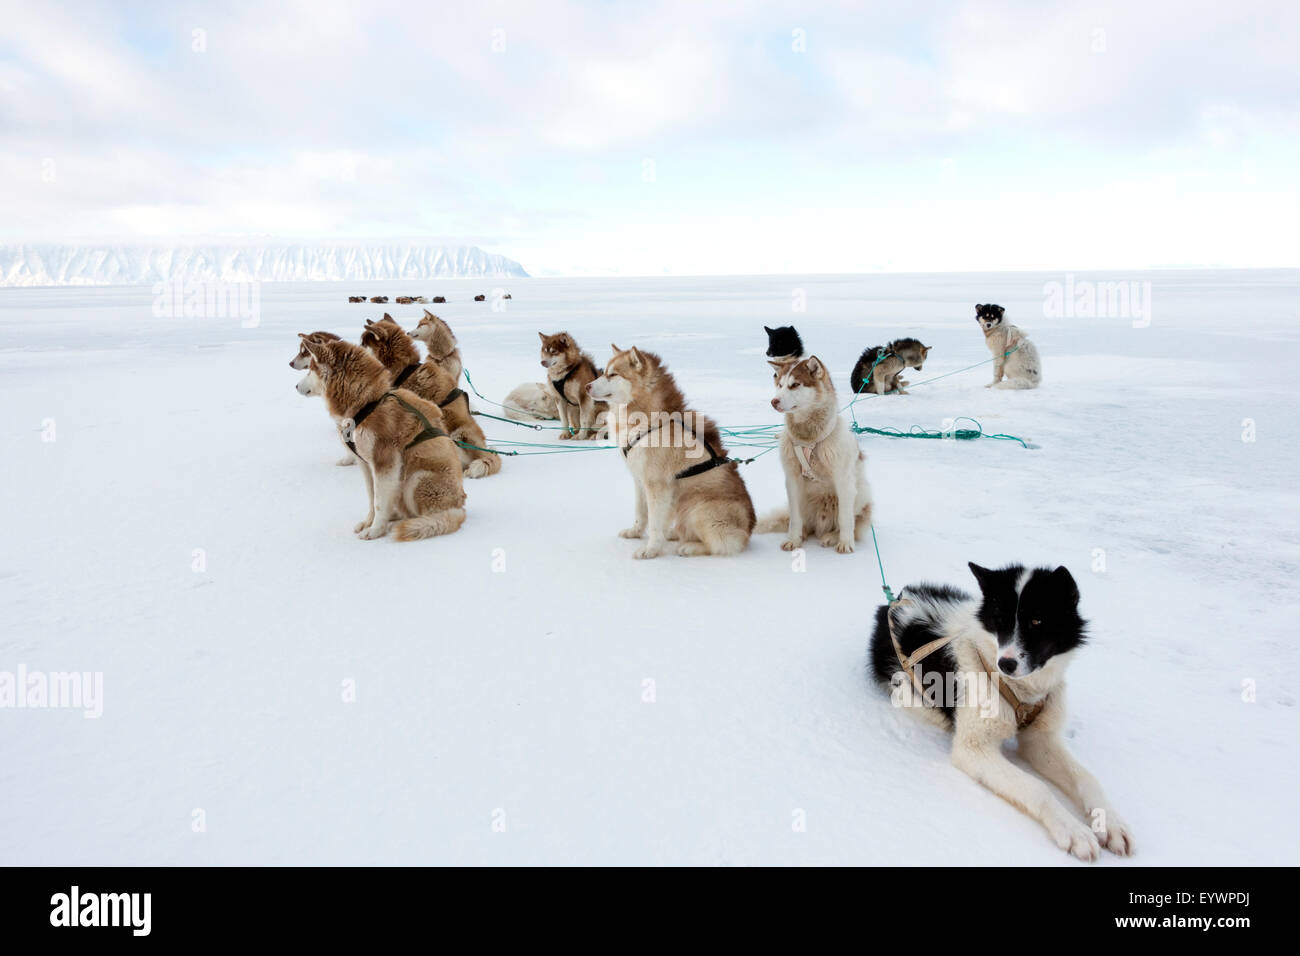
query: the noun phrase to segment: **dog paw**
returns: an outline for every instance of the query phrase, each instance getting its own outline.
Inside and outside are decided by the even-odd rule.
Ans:
[[[799,539],[789,538],[782,543],[781,548],[785,551],[794,551],[801,547],[803,542]]]
[[[1100,845],[1095,833],[1081,822],[1071,817],[1064,816],[1056,820],[1047,822],[1048,830],[1058,847],[1085,862],[1094,862],[1100,857]]]
[[[373,515],[368,516],[356,525],[355,525],[353,530],[355,534],[359,535],[373,523]]]
[[[658,558],[662,552],[661,547],[651,546],[646,546],[634,552],[633,558],[641,560]]]
[[[850,554],[854,552],[853,542],[841,541],[836,546],[836,550],[838,554]]]
[[[710,553],[706,545],[701,542],[685,542],[680,544],[677,549],[677,554],[685,557],[706,555]]]
[[[821,545],[828,548],[835,546],[839,540],[838,532],[830,532],[823,535],[818,539]]]
[[[562,430],[558,436],[558,440],[570,440],[574,438],[574,434],[566,430]]]
[[[346,456],[335,462],[337,466],[354,466],[357,460],[351,455]]]
[[[1100,842],[1107,850],[1119,856],[1131,856],[1135,851],[1135,845],[1132,832],[1128,825],[1112,812],[1108,812],[1103,816],[1104,828],[1097,836]]]
[[[629,528],[624,529],[619,532],[619,536],[623,538],[636,539],[642,538],[644,535],[644,529],[633,526]]]
[[[466,477],[473,479],[485,477],[488,473],[488,464],[480,458],[471,462],[465,470]]]

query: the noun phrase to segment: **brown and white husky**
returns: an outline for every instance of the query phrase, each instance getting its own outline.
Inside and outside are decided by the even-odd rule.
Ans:
[[[440,365],[451,377],[453,383],[458,382],[462,374],[463,366],[456,338],[450,327],[444,320],[425,309],[424,314],[417,325],[409,334],[416,339],[423,342],[428,352],[428,356]]]
[[[826,547],[834,546],[839,554],[852,553],[855,543],[870,526],[872,510],[871,492],[865,473],[865,458],[844,416],[840,413],[836,393],[828,371],[815,355],[804,359],[771,363],[776,369],[773,408],[785,415],[785,426],[779,444],[788,500],[788,511],[767,516],[758,527],[759,532],[787,531],[783,550],[798,549],[808,535],[816,538]]]
[[[385,314],[382,320],[368,322],[360,340],[362,346],[370,350],[393,377],[394,387],[402,387],[439,406],[448,432],[457,443],[467,478],[479,478],[494,474],[501,470],[501,456],[485,450],[487,441],[477,421],[470,412],[467,394],[458,388],[449,373],[431,357],[422,363],[413,340],[390,315]]]
[[[565,331],[549,335],[539,332],[541,365],[547,369],[549,382],[557,397],[560,423],[565,428],[559,432],[559,439],[587,439],[596,437],[598,412],[606,409],[603,403],[592,397],[587,386],[601,374],[590,355],[581,351],[573,337]]]
[[[341,337],[323,330],[311,333],[300,334],[300,347],[296,355],[290,362],[290,367],[296,370],[305,370],[306,374],[296,383],[296,389],[301,396],[314,397],[322,396],[324,392],[323,385],[316,373],[310,370],[310,356],[303,342],[304,337],[318,342],[337,340]],[[351,466],[357,463],[356,457],[349,451],[343,457],[336,461],[337,466]]]
[[[623,538],[645,538],[645,543],[633,556],[642,559],[659,557],[669,540],[678,541],[678,555],[734,555],[745,549],[755,526],[755,512],[737,464],[729,458],[714,421],[689,409],[673,378],[658,355],[633,348],[625,351],[613,345],[614,354],[601,375],[586,387],[594,399],[609,402],[609,437],[618,443],[635,483],[636,508],[633,526],[619,533]]]
[[[459,529],[466,518],[462,473],[457,447],[444,428],[440,408],[411,391],[391,388],[391,375],[375,357],[359,346],[339,340],[313,340],[301,337],[311,359],[310,368],[322,384],[328,411],[339,423],[340,436],[358,458],[366,487],[369,512],[353,531],[364,540],[383,537],[395,523],[396,538],[405,541],[451,533]]]

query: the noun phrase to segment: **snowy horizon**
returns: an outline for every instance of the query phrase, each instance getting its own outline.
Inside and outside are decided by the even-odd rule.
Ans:
[[[10,9],[0,70],[2,242],[127,241],[194,236],[372,242],[432,236],[517,260],[537,276],[840,274],[1185,268],[1273,268],[1299,265],[1287,230],[1300,213],[1293,158],[1300,150],[1300,82],[1289,46],[1300,25],[1300,7],[1257,0],[1231,6],[1094,2],[866,5],[772,3],[749,9],[662,0],[633,9],[573,0],[543,11],[521,2],[442,4],[435,9],[355,2],[217,10],[197,2],[114,7],[79,1],[57,7],[27,5]]]

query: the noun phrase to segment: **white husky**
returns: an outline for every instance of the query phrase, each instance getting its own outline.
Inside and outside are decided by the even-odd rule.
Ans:
[[[865,459],[843,415],[839,413],[835,390],[827,370],[815,355],[805,359],[771,363],[776,369],[776,393],[771,405],[786,416],[780,446],[788,499],[788,514],[778,512],[759,523],[758,532],[779,531],[784,524],[788,533],[782,549],[795,550],[810,534],[842,554],[852,553],[857,538],[870,526],[872,507],[871,491],[865,475]]]

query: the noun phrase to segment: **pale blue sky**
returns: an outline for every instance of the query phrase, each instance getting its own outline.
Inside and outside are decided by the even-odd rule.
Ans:
[[[287,3],[189,3],[47,4],[0,2],[0,240],[212,238],[416,238],[477,244],[517,259],[534,274],[660,274],[1136,268],[1180,265],[1295,266],[1293,224],[1299,215],[1300,81],[1293,51],[1300,14],[1292,3],[572,3]]]

